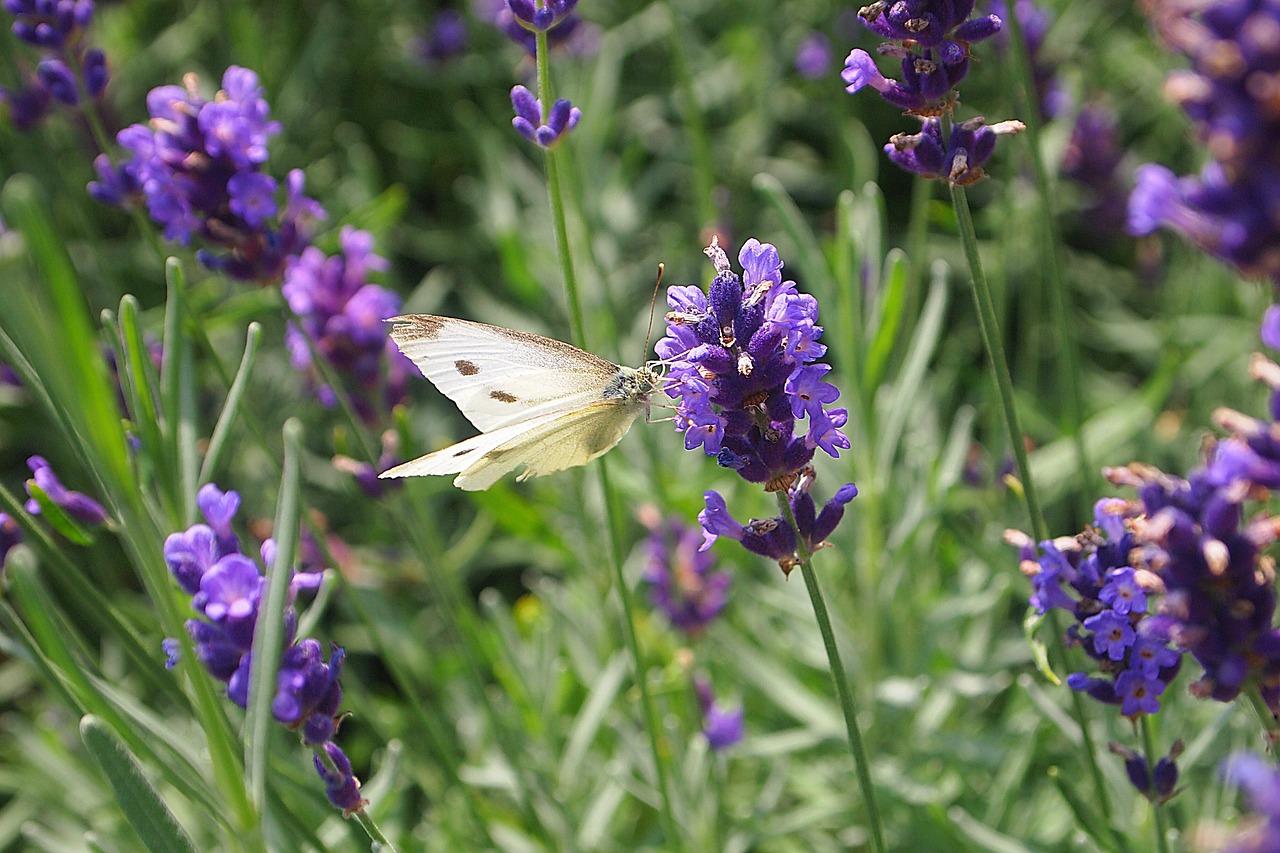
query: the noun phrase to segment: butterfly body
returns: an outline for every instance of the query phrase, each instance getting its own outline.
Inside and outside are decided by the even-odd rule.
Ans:
[[[453,484],[465,490],[486,489],[507,473],[523,465],[518,481],[586,463],[614,447],[649,404],[651,394],[661,386],[662,373],[650,365],[637,369],[620,366],[563,342],[528,333],[458,319],[428,315],[408,315],[392,318],[390,335],[400,349],[483,433],[390,469],[380,477],[457,474]]]

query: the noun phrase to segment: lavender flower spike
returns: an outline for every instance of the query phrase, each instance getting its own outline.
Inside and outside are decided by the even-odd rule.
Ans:
[[[544,116],[541,100],[535,98],[531,92],[523,86],[517,85],[511,91],[512,102],[516,115],[512,121],[513,125],[526,139],[547,149],[558,143],[577,124],[581,117],[581,111],[575,107],[566,99],[557,99],[549,112]]]
[[[165,560],[182,589],[192,595],[191,607],[200,618],[188,620],[185,627],[194,644],[196,656],[211,675],[226,685],[227,698],[242,708],[248,705],[253,641],[267,581],[256,561],[242,552],[232,525],[240,504],[239,494],[207,483],[196,499],[209,525],[197,524],[185,531],[171,534],[164,544]],[[342,719],[339,677],[345,653],[335,644],[326,660],[316,639],[295,639],[297,617],[292,604],[297,590],[318,585],[315,576],[292,570],[277,575],[289,579],[284,644],[271,706],[273,717],[292,730],[300,732],[303,743],[314,750],[316,769],[324,782],[331,802],[349,816],[365,806],[349,760],[332,740]],[[162,645],[169,668],[176,664],[182,645],[170,637]],[[268,538],[258,550],[264,563],[271,566],[275,559],[275,544]]]
[[[995,14],[967,20],[973,9],[973,0],[878,0],[858,12],[865,27],[890,41],[879,45],[879,53],[901,59],[902,82],[889,80],[879,72],[870,54],[862,50],[853,50],[847,59],[843,76],[851,93],[869,85],[877,90],[886,101],[906,111],[922,116],[936,115],[949,110],[954,99],[954,90],[967,74],[970,59],[969,44],[994,36],[1003,24]]]
[[[699,528],[687,526],[674,517],[662,520],[655,509],[641,518],[652,531],[647,546],[649,560],[643,578],[650,586],[650,598],[654,606],[665,614],[672,625],[691,637],[696,637],[712,623],[725,607],[733,576],[723,571],[714,571],[715,559],[702,548],[702,533]]]

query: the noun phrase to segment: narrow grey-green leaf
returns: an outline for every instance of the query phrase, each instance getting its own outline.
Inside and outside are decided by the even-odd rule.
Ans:
[[[170,811],[159,794],[142,773],[135,760],[115,734],[102,720],[90,714],[82,718],[80,727],[82,739],[110,786],[123,814],[148,850],[158,853],[195,853],[197,848]]]

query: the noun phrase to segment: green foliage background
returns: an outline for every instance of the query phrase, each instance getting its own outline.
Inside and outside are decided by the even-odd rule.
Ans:
[[[0,510],[16,514],[28,454],[47,455],[66,483],[106,501],[117,523],[83,547],[51,533],[10,554],[0,621],[0,850],[139,850],[128,815],[161,802],[197,849],[357,850],[370,844],[358,826],[335,815],[294,736],[273,729],[266,751],[266,805],[255,811],[244,787],[243,716],[194,665],[165,671],[159,641],[179,634],[187,605],[162,565],[163,536],[191,524],[200,464],[250,337],[261,341],[231,431],[207,476],[244,496],[245,517],[270,520],[282,491],[285,418],[298,419],[298,512],[331,536],[332,577],[304,620],[311,633],[348,649],[341,743],[355,763],[374,819],[400,850],[669,850],[611,576],[597,480],[581,470],[470,495],[434,478],[371,501],[330,463],[335,452],[367,459],[378,438],[312,400],[287,361],[280,291],[226,281],[85,194],[95,146],[77,116],[64,112],[28,134],[0,124],[0,330],[40,380],[0,398]],[[844,94],[838,57],[876,41],[850,21],[851,5],[813,1],[582,2],[578,12],[599,30],[595,52],[552,54],[556,90],[584,111],[568,144],[571,246],[584,287],[591,349],[626,364],[642,359],[654,270],[664,261],[668,283],[707,281],[706,227],[714,221],[734,249],[750,236],[775,244],[802,290],[819,296],[835,379],[851,409],[852,452],[820,465],[820,495],[851,479],[862,491],[818,565],[856,692],[892,850],[1152,849],[1151,812],[1107,754],[1105,796],[1088,786],[1066,690],[1038,672],[1023,627],[1028,586],[1001,531],[1028,524],[1019,498],[998,480],[1007,446],[966,288],[954,217],[941,192],[922,200],[928,239],[912,247],[913,182],[886,162],[878,147],[911,123],[869,94]],[[378,0],[139,2],[101,5],[90,37],[106,50],[113,76],[101,109],[112,130],[145,118],[145,93],[194,71],[208,94],[230,63],[257,70],[283,132],[272,141],[271,172],[300,167],[331,217],[317,244],[332,251],[343,223],[372,231],[407,310],[440,313],[568,338],[540,155],[511,129],[509,89],[533,74],[522,52],[471,14],[469,51],[449,64],[424,65],[411,50],[439,8]],[[1082,356],[1090,491],[1076,474],[1036,231],[1040,215],[1024,137],[1006,141],[972,196],[1040,486],[1055,533],[1078,531],[1106,489],[1095,468],[1139,459],[1179,473],[1191,468],[1217,405],[1262,413],[1265,397],[1244,375],[1267,294],[1175,240],[1092,234],[1078,214],[1086,199],[1066,180],[1054,184],[1071,322]],[[736,580],[727,614],[692,644],[643,605],[634,615],[675,773],[675,816],[690,851],[867,850],[867,825],[804,586],[727,542],[714,549]],[[1100,97],[1117,110],[1129,169],[1151,159],[1190,172],[1203,156],[1159,86],[1172,65],[1133,6],[1098,2],[1058,3],[1046,47],[1076,103]],[[693,522],[706,489],[722,490],[739,516],[774,514],[769,499],[737,482],[661,424],[640,425],[608,459],[629,517],[646,504]],[[1161,750],[1182,738],[1185,793],[1169,806],[1182,845],[1197,825],[1235,816],[1215,769],[1230,750],[1260,746],[1248,709],[1193,701],[1187,672],[1167,693],[1157,723]],[[163,338],[177,355],[161,376],[137,366],[125,389],[160,403],[149,419],[165,454],[129,456],[102,349],[138,350],[146,337]],[[987,43],[963,88],[961,115],[1000,120],[1024,113],[1007,56]],[[400,427],[410,456],[471,434],[453,405],[422,381]],[[689,679],[695,669],[746,710],[746,740],[722,755],[708,751]],[[826,79],[805,81],[791,66],[796,45],[813,29],[830,36],[836,58]],[[1096,738],[1139,746],[1133,728],[1111,708],[1089,707]],[[8,33],[0,38],[0,83],[13,84],[32,58]],[[643,570],[643,527],[632,520],[622,544],[633,583]],[[1048,121],[1041,141],[1050,164],[1060,156],[1070,121]],[[1105,798],[1120,840],[1099,828]],[[131,407],[133,432],[143,434],[149,416]]]

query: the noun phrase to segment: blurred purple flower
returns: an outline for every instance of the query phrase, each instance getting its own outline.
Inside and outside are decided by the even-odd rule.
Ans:
[[[403,400],[413,364],[401,354],[388,335],[385,320],[399,313],[401,302],[398,295],[368,281],[369,273],[386,269],[386,261],[373,252],[373,236],[345,225],[340,235],[341,255],[327,256],[316,247],[308,247],[297,257],[288,259],[282,293],[296,319],[287,328],[286,341],[294,368],[305,374],[322,404],[331,407],[339,402],[334,389],[327,384],[313,362],[312,348],[346,381],[345,387],[358,414],[369,424],[380,422],[386,412]]]
[[[1266,853],[1280,849],[1280,772],[1270,760],[1250,753],[1238,753],[1229,757],[1222,765],[1221,775],[1227,783],[1241,788],[1254,815],[1245,820],[1224,846],[1220,847],[1221,853]]]
[[[457,10],[445,9],[436,14],[428,27],[426,34],[414,42],[414,53],[421,60],[430,65],[446,63],[465,53],[468,43],[468,35],[465,17]]]
[[[1275,165],[1280,154],[1280,119],[1274,107],[1276,87],[1269,82],[1275,73],[1274,49],[1262,47],[1269,34],[1280,28],[1280,7],[1237,0],[1211,4],[1188,4],[1162,0],[1153,0],[1143,5],[1164,42],[1190,62],[1190,68],[1173,72],[1166,80],[1165,93],[1190,116],[1198,139],[1206,146],[1210,159],[1198,176],[1179,179],[1162,166],[1142,166],[1129,206],[1129,231],[1144,236],[1163,226],[1173,229],[1201,249],[1250,275],[1267,277],[1280,285],[1280,222],[1275,215],[1275,199],[1280,190],[1280,172]]]
[[[1153,803],[1163,804],[1173,797],[1178,791],[1176,787],[1179,776],[1179,771],[1176,761],[1185,749],[1182,741],[1175,741],[1170,748],[1169,754],[1158,759],[1154,769],[1150,767],[1145,757],[1115,742],[1109,743],[1109,750],[1124,759],[1126,774],[1136,790]]]
[[[649,557],[643,578],[650,586],[650,598],[653,605],[664,613],[672,625],[691,637],[699,635],[724,609],[732,579],[728,572],[713,570],[715,563],[714,556],[700,548],[703,538],[700,528],[688,526],[675,517],[655,518],[645,520],[651,532],[645,547]]]
[[[207,246],[196,253],[202,264],[237,279],[267,283],[279,279],[288,260],[308,244],[314,222],[326,216],[319,204],[303,194],[304,177],[300,169],[288,173],[282,207],[277,201],[278,181],[261,170],[268,156],[268,139],[280,131],[279,123],[268,118],[270,110],[255,72],[232,65],[223,75],[222,88],[212,101],[200,96],[195,74],[187,74],[183,87],[169,85],[156,88],[148,94],[149,125],[135,124],[119,132],[116,139],[132,156],[117,167],[104,153],[94,163],[100,179],[89,184],[90,194],[105,204],[124,207],[142,202],[167,239],[186,246],[196,237]]]
[[[703,677],[695,677],[694,684],[704,718],[703,725],[703,733],[712,749],[717,752],[722,751],[740,742],[744,736],[744,709],[741,705],[732,708],[726,707],[715,700],[710,681]]]
[[[41,508],[35,497],[33,486],[38,487],[48,498],[74,520],[84,524],[96,526],[106,522],[108,515],[104,507],[96,501],[84,494],[65,488],[46,460],[41,456],[33,455],[26,461],[33,475],[27,482],[27,491],[30,498],[26,503],[26,510],[32,514],[40,514]]]
[[[801,76],[810,80],[819,80],[829,73],[833,60],[833,55],[830,39],[821,32],[814,31],[808,34],[797,47],[794,58],[794,67]]]
[[[82,91],[95,100],[104,90],[109,78],[105,56],[101,49],[86,47],[83,33],[93,20],[94,8],[93,0],[4,0],[2,7],[15,19],[11,29],[16,37],[38,49],[41,55],[34,74],[27,74],[22,86],[16,90],[0,88],[0,103],[4,103],[15,127],[21,130],[33,128],[47,113],[53,100],[72,107],[80,105]]]

